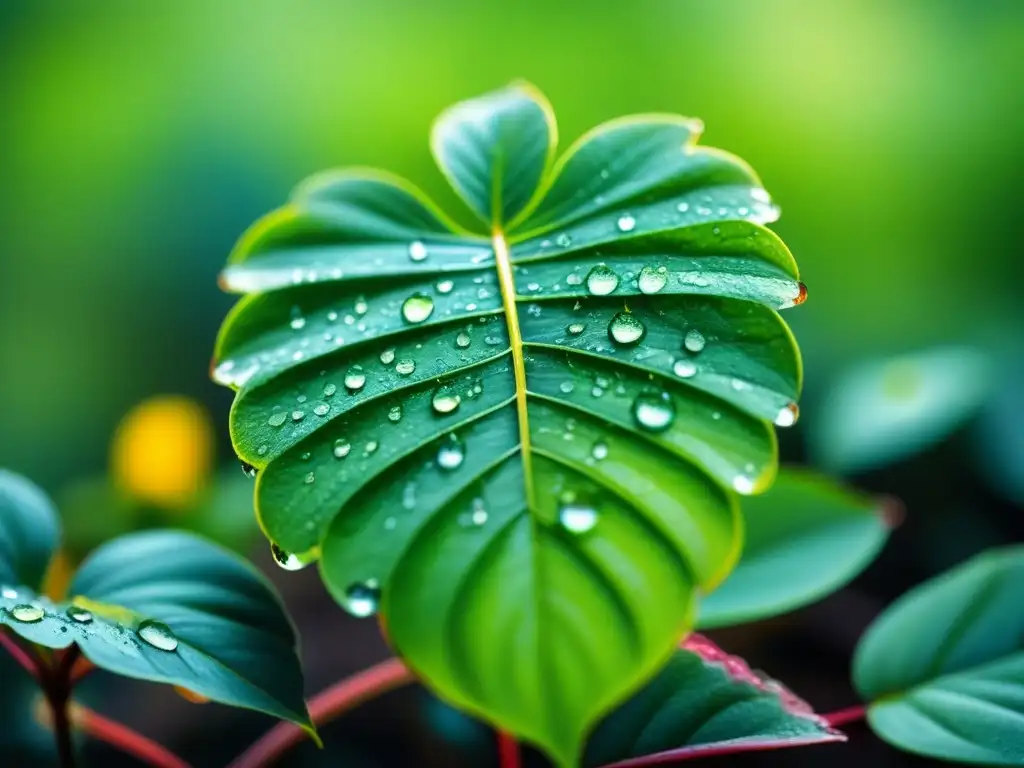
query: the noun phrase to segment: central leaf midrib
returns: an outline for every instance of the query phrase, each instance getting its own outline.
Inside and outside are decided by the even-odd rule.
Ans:
[[[535,509],[531,450],[525,365],[523,349],[524,345],[519,322],[517,299],[509,250],[504,234],[499,227],[494,229],[493,236],[493,244],[499,287],[501,293],[513,363],[513,372],[515,379],[515,395],[527,507],[531,511]]]

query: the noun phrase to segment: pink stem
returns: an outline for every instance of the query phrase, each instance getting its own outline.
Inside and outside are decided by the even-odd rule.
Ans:
[[[40,675],[40,663],[37,658],[32,655],[31,652],[25,649],[13,638],[8,635],[6,631],[0,628],[0,644],[18,664],[28,672],[34,679],[39,679]]]
[[[398,659],[390,659],[332,685],[312,698],[307,705],[314,725],[322,726],[364,702],[414,681],[413,673]],[[271,764],[291,747],[309,736],[308,732],[293,723],[281,722],[272,728],[263,736],[251,745],[230,764],[229,768],[260,768]]]
[[[867,709],[865,705],[854,705],[829,714],[825,714],[821,716],[827,723],[831,727],[838,727],[853,722],[861,721],[866,715]]]
[[[511,734],[504,731],[497,731],[497,739],[499,759],[499,768],[521,768],[520,750],[519,745],[515,737]]]

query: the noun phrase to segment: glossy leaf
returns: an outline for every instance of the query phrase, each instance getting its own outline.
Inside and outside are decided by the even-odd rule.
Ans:
[[[722,651],[710,641],[698,635],[691,635],[652,681],[601,722],[590,739],[585,752],[584,765],[606,768],[636,768],[673,763],[691,758],[843,741],[846,737],[829,727],[808,705],[777,682],[752,671],[743,660]]]
[[[39,590],[49,563],[59,544],[59,521],[56,510],[44,492],[31,482],[4,469],[0,469],[0,586],[12,589],[22,585]]]
[[[311,728],[303,697],[303,685],[294,630],[277,596],[263,577],[246,562],[206,540],[184,532],[156,531],[121,536],[91,553],[75,576],[68,591],[72,600],[54,602],[22,583],[15,587],[6,584],[0,594],[0,622],[28,641],[50,648],[65,648],[77,643],[85,657],[100,667],[125,676],[180,686],[216,701],[266,712]],[[3,520],[53,520],[48,500],[37,488],[14,476],[5,476],[6,504]]]
[[[695,589],[719,584],[734,564],[742,535],[733,491],[762,491],[775,476],[776,444],[770,421],[793,423],[802,370],[793,338],[775,310],[801,302],[804,296],[790,252],[763,224],[778,215],[755,174],[734,156],[696,146],[696,121],[658,115],[614,121],[589,133],[552,166],[556,129],[550,107],[531,86],[517,85],[451,108],[436,123],[431,144],[443,173],[486,226],[479,235],[461,230],[409,183],[377,172],[323,174],[301,185],[288,205],[254,225],[239,243],[222,278],[226,288],[246,293],[220,330],[213,378],[238,390],[231,416],[232,440],[241,459],[257,470],[256,503],[261,525],[290,568],[321,556],[322,576],[339,603],[361,616],[383,607],[390,637],[405,659],[448,700],[542,745],[563,765],[573,760],[586,727],[652,673],[690,622]]]
[[[992,765],[1024,765],[1024,599],[1024,547],[1014,546],[987,552],[907,593],[882,614],[864,635],[854,659],[853,678],[859,693],[871,703],[867,718],[874,732],[893,745],[912,752],[958,762]]]
[[[988,391],[988,363],[979,352],[966,348],[941,348],[861,365],[850,371],[836,384],[819,414],[812,420],[809,435],[810,448],[817,462],[833,471],[852,473],[883,466],[925,449],[944,438],[977,410]]]
[[[755,621],[786,612],[818,600],[845,585],[872,561],[886,541],[892,522],[884,503],[849,491],[810,471],[792,468],[781,471],[772,488],[764,495],[745,499],[742,505],[746,537],[740,562],[725,582],[700,601],[698,624],[702,628],[714,628]]]

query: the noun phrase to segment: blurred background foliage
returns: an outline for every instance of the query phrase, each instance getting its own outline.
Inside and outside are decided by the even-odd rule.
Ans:
[[[1008,0],[774,0],[638,0],[629,3],[523,0],[515,3],[316,0],[182,0],[170,2],[7,0],[0,7],[0,464],[36,479],[58,498],[67,524],[64,571],[91,547],[125,529],[180,524],[201,530],[273,569],[251,515],[251,483],[234,464],[226,427],[231,394],[207,381],[214,333],[233,300],[217,291],[216,276],[233,242],[252,220],[283,201],[293,185],[315,170],[342,165],[379,165],[409,177],[465,219],[426,150],[430,121],[448,104],[522,77],[544,89],[558,113],[563,146],[595,123],[630,112],[665,111],[701,117],[708,127],[703,141],[750,160],[784,211],[776,228],[797,256],[810,300],[787,315],[801,344],[807,372],[802,421],[782,435],[783,457],[834,469],[868,490],[898,495],[907,507],[908,519],[871,572],[826,602],[764,625],[720,632],[718,639],[825,709],[851,703],[846,667],[856,636],[881,606],[912,584],[988,545],[1024,538],[1024,269],[1017,230],[1024,161],[1024,3]],[[375,703],[326,735],[340,753],[296,752],[295,765],[403,765],[480,765],[493,746],[480,728],[414,690]],[[119,682],[106,707],[205,765],[218,765],[266,725],[258,716],[192,705],[140,685]],[[302,628],[312,690],[385,654],[373,623],[351,620],[325,598],[315,573],[274,574]],[[839,764],[910,764],[860,732],[852,746],[822,748]],[[822,749],[743,759],[751,764],[819,764]],[[850,429],[851,403],[867,414],[859,429]]]

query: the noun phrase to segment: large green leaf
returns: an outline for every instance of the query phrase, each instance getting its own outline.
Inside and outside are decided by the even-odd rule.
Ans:
[[[221,281],[228,289],[249,293],[233,310],[218,336],[213,378],[238,390],[231,415],[232,439],[240,458],[257,470],[256,501],[260,523],[289,568],[322,556],[323,579],[340,602],[357,615],[370,614],[381,600],[392,640],[408,661],[447,699],[542,745],[563,764],[573,761],[586,727],[654,671],[689,624],[696,587],[711,587],[726,577],[739,552],[741,528],[733,493],[764,490],[775,475],[776,443],[770,422],[793,423],[802,370],[793,338],[775,311],[804,299],[793,259],[777,237],[761,225],[778,215],[758,180],[742,160],[696,146],[697,121],[656,115],[614,121],[586,135],[551,167],[556,130],[549,105],[529,86],[514,86],[447,110],[435,126],[432,146],[445,175],[487,227],[480,235],[463,231],[407,182],[376,172],[328,172],[301,185],[289,204],[254,225],[234,251]]]
[[[60,534],[58,516],[51,502],[44,492],[31,482],[4,469],[0,469],[0,586],[10,590],[22,585],[35,589],[40,588],[49,563],[58,546]]]
[[[66,648],[75,643],[95,665],[125,676],[182,686],[216,701],[262,711],[309,727],[294,630],[273,588],[255,569],[234,554],[192,534],[172,531],[154,531],[123,536],[99,548],[85,561],[70,585],[71,601],[52,602],[22,581],[16,587],[6,582],[0,595],[0,622],[33,643],[52,648]],[[56,538],[55,517],[43,493],[20,478],[6,474],[3,522],[22,520],[21,542],[29,542],[28,531],[49,531],[51,543]],[[13,572],[9,547],[0,552],[0,572]],[[47,557],[45,546],[32,547],[33,556]],[[40,568],[26,563],[24,573]]]
[[[847,583],[872,561],[886,541],[892,522],[884,503],[846,490],[826,478],[806,470],[790,468],[781,471],[774,485],[766,494],[744,500],[742,507],[746,537],[740,562],[724,583],[701,601],[698,622],[700,628],[713,628],[755,621],[792,610],[824,597]]]
[[[907,593],[887,610],[867,631],[856,652],[853,673],[856,688],[871,704],[867,716],[872,729],[888,742],[908,751],[961,762],[996,765],[1024,765],[1024,546],[989,551]]]
[[[583,765],[628,768],[665,764],[696,757],[842,741],[846,738],[828,726],[808,705],[777,682],[752,671],[741,658],[727,654],[700,635],[691,635],[652,681],[602,721],[588,741]]]

